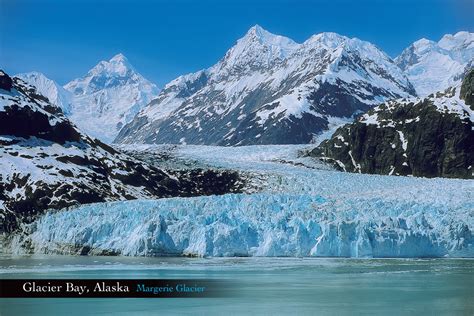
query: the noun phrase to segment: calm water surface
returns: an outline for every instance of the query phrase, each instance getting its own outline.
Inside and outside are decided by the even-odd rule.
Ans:
[[[114,299],[83,298],[79,299],[0,299],[0,315],[153,315],[174,314],[197,315],[399,315],[474,315],[474,260],[462,259],[401,260],[397,259],[308,259],[286,258],[232,258],[220,259],[85,257],[49,256],[13,257],[2,255],[0,259],[0,277],[4,279],[11,278],[171,278],[189,279],[198,278],[228,280],[234,287],[232,296],[228,298]]]

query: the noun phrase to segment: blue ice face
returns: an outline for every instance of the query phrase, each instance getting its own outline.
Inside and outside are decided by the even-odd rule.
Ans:
[[[390,198],[380,199],[357,197],[350,199],[325,198],[319,195],[255,194],[249,195],[240,194],[191,198],[176,198],[151,201],[131,201],[86,205],[73,210],[48,214],[38,221],[29,241],[35,252],[58,253],[75,253],[84,245],[98,252],[105,249],[124,255],[139,256],[179,255],[210,256],[289,256],[344,257],[409,257],[474,256],[472,231],[473,223],[472,204],[462,203],[452,209],[447,209],[444,204],[425,201],[414,203]]]

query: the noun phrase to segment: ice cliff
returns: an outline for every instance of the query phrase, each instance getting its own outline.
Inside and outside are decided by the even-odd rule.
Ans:
[[[420,199],[416,201],[387,196],[380,198],[362,195],[341,199],[336,197],[326,198],[316,194],[275,194],[264,193],[248,195],[242,194],[204,197],[119,202],[85,205],[75,209],[48,213],[27,228],[29,234],[14,236],[10,250],[15,253],[80,254],[110,254],[134,256],[188,255],[193,256],[284,256],[351,257],[474,257],[474,202],[469,200],[450,201],[449,207],[441,200]]]

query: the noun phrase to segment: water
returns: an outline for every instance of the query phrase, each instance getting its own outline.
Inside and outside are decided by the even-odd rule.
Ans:
[[[41,257],[11,257],[3,255],[0,259],[0,278],[182,278],[224,279],[235,283],[234,294],[230,298],[112,299],[82,298],[74,299],[0,299],[0,315],[84,315],[88,314],[109,315],[154,315],[161,314],[210,315],[249,315],[253,314],[274,315],[368,315],[474,315],[474,260],[460,259],[403,260],[397,259],[326,259],[266,258],[232,258],[210,259],[173,258],[89,257],[47,256]]]

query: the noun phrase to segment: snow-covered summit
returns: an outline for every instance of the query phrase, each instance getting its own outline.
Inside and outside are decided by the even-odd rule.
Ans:
[[[448,50],[470,49],[474,48],[474,33],[463,31],[461,31],[453,35],[451,34],[445,34],[442,38],[438,43],[441,48]]]
[[[421,38],[421,39],[414,42],[413,45],[418,52],[426,51],[427,50],[438,44],[436,42],[425,38]]]
[[[290,39],[286,37],[280,35],[276,35],[264,29],[260,25],[255,25],[248,31],[244,38],[238,41],[240,42],[244,42],[247,40],[256,40],[262,44],[274,46],[277,46],[285,50],[291,51],[293,49],[297,46],[297,43]]]
[[[129,64],[128,61],[128,60],[124,54],[120,53],[117,54],[111,58],[109,62],[112,63],[125,63]],[[132,67],[130,64],[129,67]]]
[[[299,44],[288,38],[283,36],[273,34],[264,29],[260,25],[255,25],[249,29],[245,36],[238,40],[236,44],[228,51],[223,59],[214,68],[214,72],[224,71],[229,72],[233,70],[253,70],[258,67],[267,67],[271,65],[275,62],[284,59],[299,48]]]
[[[320,33],[313,35],[307,40],[302,44],[308,46],[315,45],[323,45],[327,47],[334,48],[349,40],[349,38],[333,32],[322,32],[324,33]]]
[[[415,92],[408,79],[390,57],[368,42],[350,38],[334,33],[321,33],[300,44],[288,38],[272,34],[257,25],[253,27],[227,52],[223,58],[210,68],[180,77],[167,84],[161,94],[138,114],[134,120],[123,128],[115,141],[120,142],[214,144],[227,145],[308,143],[319,133],[328,128],[330,117],[349,117],[358,111],[364,110],[387,99],[412,96]]]
[[[50,102],[60,107],[68,118],[88,134],[105,142],[111,142],[115,137],[123,125],[131,121],[137,112],[157,96],[159,92],[157,86],[146,79],[134,68],[123,54],[117,54],[109,60],[100,62],[90,70],[83,77],[72,80],[63,87],[40,72],[33,72],[16,75],[23,80],[34,87],[40,94],[46,96]]]
[[[124,55],[120,53],[111,58],[109,61],[101,61],[84,76],[73,80],[65,85],[64,87],[76,95],[81,95],[90,94],[106,88],[111,88],[128,84],[138,84],[141,82],[150,85],[154,85],[150,83],[137,72]]]
[[[63,87],[73,94],[72,107],[70,117],[78,126],[89,134],[106,142],[111,142],[115,137],[123,125],[131,121],[137,112],[157,96],[159,92],[158,87],[138,73],[123,54],[117,54],[108,61],[101,61],[84,76],[73,80]]]
[[[474,33],[466,32],[462,31],[453,35],[449,34],[443,36],[440,41],[436,42],[426,39],[421,39],[415,42],[403,51],[395,60],[397,64],[406,74],[415,87],[419,96],[426,96],[434,92],[444,90],[460,82],[462,75],[468,67],[472,67],[474,60]]]

